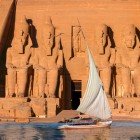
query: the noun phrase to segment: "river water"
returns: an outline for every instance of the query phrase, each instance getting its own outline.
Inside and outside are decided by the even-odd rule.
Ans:
[[[110,128],[99,128],[93,129],[73,130],[57,130],[58,124],[46,123],[35,123],[25,124],[5,123],[1,123],[0,126],[0,140],[140,140],[140,122],[123,122],[119,121],[121,122],[113,122]]]

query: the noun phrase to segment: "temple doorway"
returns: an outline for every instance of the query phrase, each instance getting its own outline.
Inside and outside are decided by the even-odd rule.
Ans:
[[[82,84],[81,80],[73,80],[75,81],[71,81],[71,86],[72,92],[71,93],[72,105],[72,109],[75,110],[76,110],[80,103],[81,94],[81,90]]]

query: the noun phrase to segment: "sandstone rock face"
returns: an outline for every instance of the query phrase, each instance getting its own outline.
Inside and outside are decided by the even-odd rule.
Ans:
[[[109,99],[112,110],[117,110],[113,112],[126,111],[130,112],[139,111],[140,91],[140,25],[139,21],[140,17],[140,3],[136,0],[119,1],[109,0],[108,2],[104,0],[99,2],[90,0],[72,1],[51,1],[41,0],[37,1],[33,0],[18,0],[17,4],[12,5],[12,1],[8,0],[8,6],[5,5],[7,1],[1,0],[0,2],[0,6],[7,10],[2,13],[7,17],[2,16],[2,20],[0,22],[0,43],[3,42],[6,44],[0,44],[0,49],[4,48],[6,50],[0,52],[0,96],[5,98],[0,101],[1,115],[5,114],[5,116],[18,116],[19,118],[22,112],[24,117],[30,117],[32,110],[36,117],[50,117],[56,115],[57,111],[63,109],[72,109],[72,104],[76,105],[84,95],[88,77],[88,59],[86,51],[86,45],[87,43],[93,55],[98,72],[104,86],[105,91]],[[8,14],[12,8],[14,12],[13,14]],[[8,34],[2,35],[8,30]],[[20,111],[25,109],[25,112]],[[4,40],[6,36],[7,41]],[[26,100],[28,97],[30,101]],[[22,99],[26,101],[21,101]],[[134,105],[136,100],[136,105]]]
[[[6,117],[21,118],[27,118],[31,116],[31,108],[28,102],[27,103],[27,98],[18,98],[20,99],[14,98],[7,98],[3,99],[5,98],[2,99],[1,97],[0,102],[1,106],[0,111],[1,109],[0,113],[0,117]]]
[[[3,52],[4,48],[3,46],[5,45],[8,38],[7,38],[10,27],[10,24],[7,24],[8,20],[11,20],[10,12],[12,15],[12,13],[14,9],[14,4],[13,0],[5,1],[1,0],[3,1],[0,1],[0,8],[1,6],[0,11],[1,20],[0,23],[0,54]]]
[[[28,118],[32,116],[31,111],[31,107],[27,104],[23,104],[21,105],[16,107],[15,112],[15,117],[18,118]]]

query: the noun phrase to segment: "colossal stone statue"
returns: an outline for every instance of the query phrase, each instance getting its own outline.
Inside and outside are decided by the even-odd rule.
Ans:
[[[80,53],[85,52],[85,45],[84,40],[81,29],[81,26],[73,26],[72,32],[73,30],[72,37],[72,42],[73,40],[72,45],[74,56],[77,56],[79,52]]]
[[[95,60],[100,77],[102,80],[104,85],[105,91],[108,96],[110,96],[109,90],[110,91],[111,74],[112,70],[111,71],[111,66],[112,66],[114,62],[113,62],[115,58],[115,51],[112,47],[111,49],[111,43],[108,33],[108,29],[107,25],[103,24],[101,24],[97,26],[95,30],[95,43],[96,41],[94,52]]]
[[[48,49],[47,51],[46,45],[41,47],[35,51],[35,61],[34,65],[35,73],[37,73],[38,92],[38,96],[44,98],[42,97],[55,98],[56,96],[56,90],[58,82],[58,72],[59,68],[61,68],[63,64],[63,53],[61,49],[60,48],[60,44],[61,42],[59,38],[58,41],[55,46],[52,50],[52,55],[47,55]]]
[[[133,25],[128,25],[123,29],[122,40],[122,46],[117,50],[116,61],[117,74],[118,78],[117,83],[117,96],[123,96],[127,97],[134,96],[140,96],[140,77],[139,79],[140,71],[140,45],[139,40],[136,33],[136,27]]]
[[[46,20],[45,25],[43,29],[42,35],[43,45],[45,46],[46,50],[46,55],[49,55],[47,56],[52,55],[52,49],[54,45],[54,39],[55,29],[52,23],[52,21],[50,17],[47,17]]]
[[[7,53],[6,61],[7,73],[8,74],[7,77],[7,97],[13,97],[16,93],[16,97],[24,97],[26,89],[27,80],[28,76],[28,68],[31,66],[30,61],[30,60],[32,49],[31,47],[32,45],[29,35],[29,27],[27,23],[26,18],[23,18],[18,25],[14,33],[14,38],[12,42],[12,47],[8,48]]]

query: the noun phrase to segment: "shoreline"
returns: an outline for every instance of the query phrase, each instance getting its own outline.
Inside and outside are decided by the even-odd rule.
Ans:
[[[60,113],[53,117],[47,118],[36,117],[22,118],[6,117],[0,117],[0,123],[7,122],[23,123],[58,123],[58,122],[73,118],[79,116],[79,112],[78,112],[75,110],[64,110],[60,112]],[[112,120],[115,121],[125,121],[140,122],[140,115],[129,115],[125,113],[121,114],[116,114],[112,115]]]
[[[57,118],[57,115],[56,117],[48,118],[33,118],[35,117],[29,118],[0,118],[0,124],[5,123],[18,123],[16,124],[21,123],[30,123],[28,124],[33,123],[57,123],[61,121],[63,121],[61,120],[65,118]],[[134,119],[134,117],[122,116],[113,116],[112,119],[113,121],[118,122],[116,121],[121,122],[129,122],[127,121],[132,122],[140,122],[140,118],[135,117]]]

